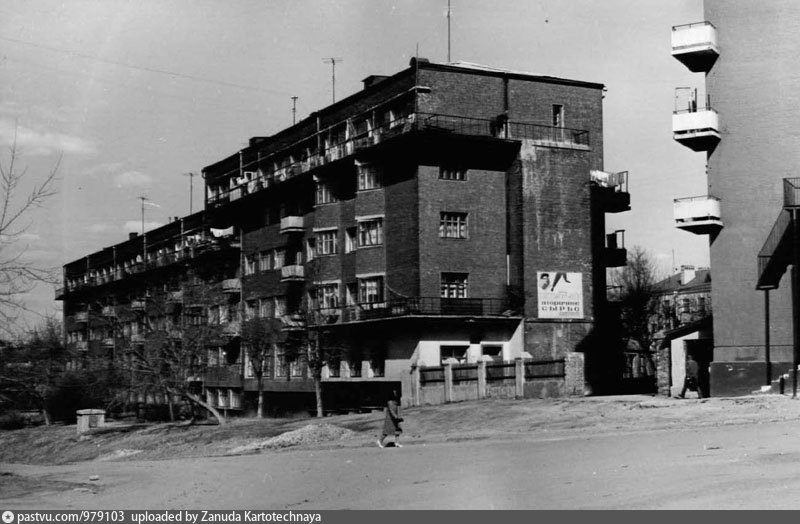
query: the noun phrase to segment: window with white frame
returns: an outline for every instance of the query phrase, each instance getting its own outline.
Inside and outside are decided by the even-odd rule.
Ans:
[[[245,275],[251,275],[256,272],[257,264],[257,255],[249,255],[245,257],[245,264],[244,271]]]
[[[347,228],[345,232],[345,253],[349,253],[355,250],[357,246],[357,228],[353,227],[351,228]]]
[[[466,181],[467,176],[467,169],[449,166],[441,166],[439,172],[439,178],[443,180]]]
[[[319,309],[334,309],[339,307],[339,283],[331,283],[329,284],[323,284],[316,287],[316,297]]]
[[[376,189],[382,187],[382,182],[380,173],[376,166],[371,164],[363,164],[358,167],[358,190],[360,191]]]
[[[316,247],[313,253],[317,256],[333,255],[337,253],[337,230],[333,229],[333,230],[320,231],[316,233]]]
[[[441,273],[441,298],[468,298],[468,273]]]
[[[315,197],[315,204],[318,205],[328,204],[336,202],[335,197],[328,183],[319,181],[321,182],[317,182]]]
[[[468,238],[468,213],[456,212],[440,212],[439,238],[464,239]]]
[[[266,271],[272,269],[273,261],[273,251],[262,251],[259,255],[259,271]]]
[[[358,298],[358,303],[376,303],[384,301],[384,280],[383,276],[376,276],[374,277],[363,278],[359,279]]]
[[[376,218],[372,219],[364,220],[358,222],[358,247],[365,247],[382,245],[383,241],[383,218]]]
[[[281,269],[285,265],[286,253],[284,249],[277,249],[274,251],[274,255],[273,262],[274,262],[273,269]]]

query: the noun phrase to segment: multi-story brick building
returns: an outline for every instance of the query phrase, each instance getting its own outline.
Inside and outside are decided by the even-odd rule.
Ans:
[[[707,156],[708,195],[674,201],[676,226],[695,233],[709,235],[711,269],[714,276],[712,295],[715,309],[713,317],[713,360],[710,364],[711,395],[750,394],[793,365],[792,308],[788,286],[775,289],[787,264],[767,264],[778,243],[769,244],[757,272],[755,260],[767,238],[780,240],[782,231],[770,232],[777,216],[783,203],[783,179],[795,172],[798,147],[794,132],[800,79],[795,66],[800,47],[797,29],[800,7],[795,1],[779,0],[758,4],[741,1],[704,0],[705,21],[672,28],[672,54],[694,72],[705,74],[705,96],[695,96],[695,91],[682,88],[675,93],[679,104],[673,119],[674,140]]]
[[[169,289],[182,281],[202,282],[219,292],[203,304],[212,323],[224,323],[233,342],[241,319],[259,316],[281,318],[285,330],[306,334],[325,331],[344,349],[322,369],[322,389],[332,404],[373,403],[389,388],[401,388],[405,402],[415,401],[412,368],[440,365],[445,360],[468,363],[484,360],[559,362],[576,351],[586,354],[586,382],[597,391],[613,386],[614,366],[603,362],[606,268],[626,263],[622,231],[606,234],[604,213],[628,210],[627,173],[603,173],[602,85],[462,64],[437,64],[416,58],[408,68],[390,77],[371,76],[364,80],[364,89],[269,137],[253,137],[245,148],[203,169],[206,186],[206,210],[65,266],[64,308],[69,341],[92,346],[92,312],[113,296],[116,304],[134,299],[147,288]],[[238,409],[249,403],[254,386],[247,364],[233,345],[210,351],[204,383],[208,398],[217,405]],[[309,403],[315,388],[301,356],[287,363],[278,345],[264,379],[268,405]],[[206,254],[182,255],[187,238],[222,246]],[[174,259],[163,267],[157,266],[160,254]],[[564,366],[556,390],[564,393]],[[225,231],[233,240],[214,239]]]

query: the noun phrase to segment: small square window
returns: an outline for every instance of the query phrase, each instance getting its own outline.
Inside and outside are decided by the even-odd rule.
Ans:
[[[383,277],[373,277],[369,278],[359,279],[358,299],[359,303],[378,303],[383,301],[384,294]]]
[[[439,234],[440,238],[464,239],[468,238],[468,225],[467,221],[468,217],[468,213],[452,212],[441,212],[440,215]]]
[[[361,247],[375,246],[383,244],[383,218],[377,218],[375,219],[366,220],[358,222],[358,246]]]
[[[441,273],[441,298],[468,298],[468,273]]]
[[[328,183],[324,182],[318,182],[316,187],[315,200],[315,204],[318,205],[328,204],[336,202],[336,199]]]
[[[377,189],[382,187],[382,183],[380,174],[378,170],[374,165],[366,164],[361,164],[358,169],[358,191]]]
[[[314,254],[317,256],[334,255],[337,253],[337,230],[321,231],[317,233],[316,238]]]

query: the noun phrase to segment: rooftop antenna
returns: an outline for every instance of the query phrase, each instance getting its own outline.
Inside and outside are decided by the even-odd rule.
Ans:
[[[337,62],[342,62],[344,58],[338,57],[330,57],[322,59],[324,63],[330,63],[332,66],[332,98],[334,104],[335,102],[335,67]]]
[[[298,97],[299,96],[292,96],[291,98],[293,102],[292,112],[293,118],[293,125],[297,124],[296,123],[296,104]]]
[[[451,0],[448,0],[447,9],[447,31],[448,39],[447,62],[451,64]]]
[[[155,207],[161,207],[155,203],[150,201],[146,196],[140,196],[137,198],[141,200],[141,228],[142,236],[144,233],[144,224],[145,226],[144,218],[145,214],[144,209],[145,209],[145,205],[149,205]]]
[[[193,172],[188,172],[190,173],[184,173],[183,176],[188,176],[190,181],[190,191],[189,214],[191,215],[193,211],[193,179],[197,174]]]

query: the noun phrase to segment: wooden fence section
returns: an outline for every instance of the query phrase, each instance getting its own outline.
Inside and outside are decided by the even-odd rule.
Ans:
[[[583,394],[584,386],[584,359],[582,353],[569,353],[562,359],[539,361],[518,359],[510,362],[500,362],[482,361],[477,363],[463,364],[446,363],[442,366],[430,367],[412,367],[412,401],[414,405],[426,405],[489,398],[531,398],[554,397]]]

